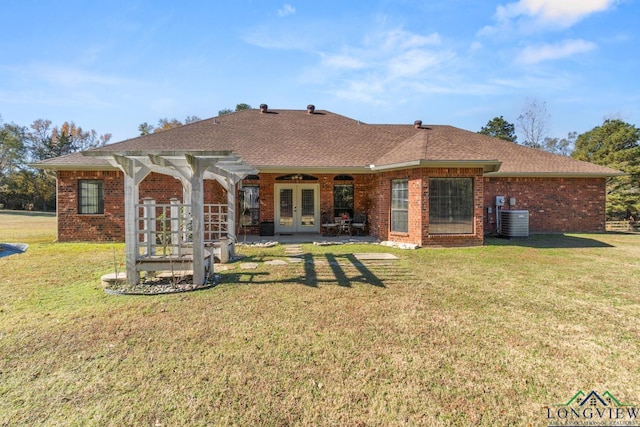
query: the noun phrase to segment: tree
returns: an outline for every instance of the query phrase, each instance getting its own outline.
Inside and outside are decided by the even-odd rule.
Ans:
[[[154,126],[149,124],[146,122],[142,123],[138,126],[138,131],[140,132],[140,136],[148,135],[149,134],[153,132]]]
[[[247,110],[253,108],[248,104],[244,103],[240,103],[236,105],[235,110],[231,110],[230,108],[225,108],[221,110],[218,111],[218,116],[222,116],[228,114],[229,114],[235,111],[236,112],[244,110]]]
[[[515,134],[515,126],[504,119],[503,116],[495,117],[487,123],[487,125],[481,128],[481,129],[478,133],[494,137],[513,142],[516,142],[517,138]]]
[[[111,134],[98,135],[95,130],[85,131],[80,127],[71,122],[64,122],[59,128],[55,127],[51,128],[51,121],[48,120],[38,119],[30,126],[31,130],[27,134],[27,139],[31,156],[35,160],[41,161],[46,159],[60,156],[97,147],[105,144],[111,139]]]
[[[640,214],[640,129],[619,119],[606,119],[602,125],[582,134],[576,139],[575,148],[571,157],[624,171],[627,175],[608,179],[607,186],[607,219],[624,219],[633,216],[637,219]]]
[[[551,138],[547,137],[543,140],[543,144],[542,149],[545,151],[564,156],[569,156],[574,148],[577,136],[577,132],[569,132],[566,138]]]
[[[534,99],[528,99],[525,104],[523,111],[519,116],[517,120],[517,127],[522,137],[522,145],[538,149],[543,149],[543,143],[546,135],[549,118],[549,114],[547,110],[545,101],[541,103]]]
[[[26,148],[24,143],[26,128],[13,124],[3,124],[0,129],[0,207],[14,208],[11,197],[13,177],[19,172],[23,166],[26,155]]]
[[[98,135],[95,130],[85,131],[73,122],[65,122],[58,128],[57,126],[52,128],[50,120],[38,119],[33,122],[25,136],[26,145],[29,153],[29,159],[33,161],[42,161],[50,158],[57,157],[97,147],[105,144],[111,139],[111,134]],[[29,196],[33,200],[30,204],[35,206],[38,202],[42,202],[42,209],[47,211],[47,206],[55,204],[55,178],[45,171],[27,168],[22,170],[20,175],[15,176],[14,184],[20,189],[22,196]]]
[[[140,136],[149,135],[147,134],[155,133],[166,130],[172,129],[183,125],[182,122],[175,118],[170,119],[166,118],[159,119],[157,127],[152,126],[146,122],[141,123],[138,127],[138,131],[140,132]],[[187,116],[185,120],[184,124],[188,124],[196,122],[201,120],[198,116],[192,115],[194,116]]]
[[[0,179],[4,176],[15,172],[20,166],[25,156],[26,150],[24,142],[26,129],[14,124],[5,124],[0,127]]]
[[[175,118],[171,119],[163,118],[159,120],[158,125],[153,131],[155,133],[166,130],[175,128],[183,125],[184,124]]]

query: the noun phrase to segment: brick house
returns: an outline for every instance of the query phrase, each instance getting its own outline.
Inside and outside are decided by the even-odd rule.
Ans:
[[[246,110],[111,144],[98,149],[47,160],[38,166],[57,172],[58,241],[123,241],[125,236],[124,173],[104,158],[110,154],[129,153],[227,152],[237,156],[257,171],[231,187],[235,194],[235,228],[249,234],[258,234],[264,224],[273,224],[274,233],[321,233],[324,217],[364,213],[367,217],[367,232],[381,239],[427,246],[481,246],[485,235],[497,232],[496,196],[503,196],[506,202],[500,209],[528,211],[530,233],[605,232],[605,184],[607,177],[619,175],[619,171],[525,147],[517,144],[449,126],[425,125],[418,121],[411,125],[371,125],[310,106],[305,110],[270,110],[263,104],[259,110]],[[139,186],[140,199],[150,197],[159,203],[184,198],[183,185],[176,177],[156,172],[146,175]],[[204,203],[225,203],[229,200],[226,187],[216,180],[205,180],[204,185]]]

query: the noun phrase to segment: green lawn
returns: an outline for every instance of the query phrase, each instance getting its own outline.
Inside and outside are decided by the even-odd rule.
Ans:
[[[617,234],[546,236],[510,240],[490,239],[482,248],[399,250],[369,245],[323,247],[305,246],[307,263],[265,267],[247,271],[236,268],[223,273],[223,283],[209,290],[165,296],[107,296],[98,278],[124,262],[124,244],[55,243],[55,217],[0,211],[0,242],[29,243],[27,253],[0,258],[0,425],[131,425],[162,426],[195,425],[287,426],[470,425],[548,425],[546,406],[566,402],[579,390],[611,391],[620,401],[640,406],[640,235]],[[357,263],[351,253],[376,251],[395,253],[401,260],[378,265]],[[283,246],[265,250],[239,249],[250,260],[260,261],[284,257]]]

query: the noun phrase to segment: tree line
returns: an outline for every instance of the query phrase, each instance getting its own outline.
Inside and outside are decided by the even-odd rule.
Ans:
[[[96,147],[106,144],[112,136],[108,133],[100,135],[94,130],[85,131],[73,122],[65,122],[59,126],[53,126],[50,120],[40,119],[36,120],[28,127],[17,125],[13,123],[3,123],[0,116],[0,207],[8,209],[49,210],[55,210],[55,202],[56,188],[55,177],[51,172],[31,167],[30,164],[53,158]]]
[[[638,219],[640,215],[640,129],[620,119],[606,118],[602,124],[580,135],[572,131],[564,138],[552,138],[547,135],[549,115],[545,104],[535,100],[528,100],[522,113],[518,116],[516,124],[510,123],[501,116],[492,118],[478,133],[489,135],[526,146],[616,169],[624,172],[625,176],[611,177],[607,179],[606,192],[606,216],[608,220],[617,220]],[[522,140],[518,141],[517,131]]]

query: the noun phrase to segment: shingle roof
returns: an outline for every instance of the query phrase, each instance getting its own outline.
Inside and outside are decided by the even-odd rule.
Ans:
[[[95,149],[101,152],[186,150],[191,151],[231,151],[241,156],[244,161],[260,170],[283,168],[325,168],[366,170],[371,165],[392,167],[413,162],[481,162],[501,165],[497,175],[614,175],[620,173],[612,169],[548,153],[450,126],[428,125],[416,128],[412,125],[370,125],[327,111],[316,110],[314,114],[308,114],[306,110],[277,110],[261,113],[257,110],[245,110],[177,127],[173,129],[131,139]],[[55,169],[90,169],[105,165],[104,161],[77,153],[41,162],[40,167]]]

